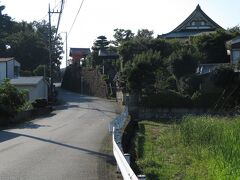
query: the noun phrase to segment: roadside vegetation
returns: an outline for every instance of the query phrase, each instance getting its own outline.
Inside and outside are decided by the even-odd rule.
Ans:
[[[49,76],[49,66],[48,68],[49,60],[49,29],[48,31],[49,24],[44,20],[40,22],[34,21],[29,23],[24,21],[20,22],[15,21],[14,18],[5,13],[5,8],[7,9],[9,7],[5,7],[0,1],[0,57],[14,57],[21,65],[20,76],[42,76],[44,75]],[[61,37],[59,34],[55,36],[54,35],[56,32],[56,28],[52,26],[52,33],[51,35],[54,40],[54,46],[52,46],[52,50],[53,76],[55,81],[60,80],[60,66],[62,58],[61,54],[63,53],[63,45]]]
[[[13,85],[11,84],[9,79],[5,79],[0,85],[0,126],[7,126],[11,124],[15,124],[21,122],[26,121],[38,115],[39,115],[51,112],[51,108],[47,107],[48,103],[46,99],[37,99],[33,102],[28,101],[27,94],[29,93],[25,90],[22,90],[18,89]],[[28,115],[24,116],[20,119],[16,119],[17,115],[23,113],[27,113],[28,111]]]
[[[17,112],[25,110],[29,108],[30,106],[30,105],[27,101],[27,92],[23,90],[19,90],[14,86],[10,84],[10,80],[9,79],[5,79],[0,85],[0,125],[5,125],[9,123],[10,118],[14,116]]]
[[[115,89],[123,91],[123,93],[128,93],[135,96],[137,100],[135,105],[151,108],[187,108],[191,107],[217,110],[234,110],[240,103],[239,95],[240,81],[238,73],[234,72],[235,67],[230,65],[230,60],[226,50],[226,42],[235,37],[240,33],[240,29],[238,26],[227,30],[219,29],[214,33],[204,34],[190,38],[185,41],[174,39],[163,39],[159,36],[154,38],[154,32],[147,29],[139,29],[137,33],[133,33],[131,30],[119,29],[114,30],[113,40],[109,40],[104,36],[99,36],[93,44],[91,53],[84,62],[83,68],[96,69],[101,73],[108,86],[108,89],[112,89],[111,94],[115,94]],[[197,67],[201,64],[215,64],[219,64],[217,68],[210,73],[202,74],[196,73]],[[108,54],[116,54],[119,56],[99,57],[99,51],[108,52]]]
[[[240,137],[240,117],[222,117],[200,116],[186,116],[179,122],[157,121],[145,121],[139,122],[139,130],[135,138],[136,165],[138,170],[147,175],[147,179],[155,180],[160,179],[238,179],[240,176],[240,145],[239,141]]]

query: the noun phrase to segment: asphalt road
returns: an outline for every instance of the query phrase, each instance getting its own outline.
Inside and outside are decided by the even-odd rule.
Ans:
[[[109,159],[111,155],[100,152],[100,149],[104,141],[105,136],[109,133],[108,128],[109,123],[116,115],[116,105],[112,102],[98,98],[84,96],[66,91],[60,91],[59,95],[66,103],[57,107],[49,116],[39,118],[33,121],[25,123],[13,129],[9,129],[0,131],[0,180],[4,179],[9,180],[91,180],[104,179],[103,175],[99,178],[99,174],[105,174],[107,169],[103,167]]]

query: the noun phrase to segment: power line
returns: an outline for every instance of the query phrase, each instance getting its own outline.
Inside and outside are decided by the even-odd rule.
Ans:
[[[40,22],[45,19],[46,19],[46,18],[48,15],[48,13],[39,20],[37,21]],[[53,10],[54,10],[60,5],[61,1],[60,1],[54,6]]]
[[[61,3],[61,7],[59,15],[58,20],[56,31],[56,36],[55,39],[57,36],[60,23],[63,10],[64,6],[64,0],[62,0]]]
[[[75,17],[72,25],[68,33],[68,37],[71,32],[74,25],[76,21],[80,11],[83,5],[84,1],[85,0],[82,0],[82,1],[79,8],[77,13]]]

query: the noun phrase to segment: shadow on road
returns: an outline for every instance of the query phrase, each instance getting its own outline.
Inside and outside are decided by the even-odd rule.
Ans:
[[[79,105],[70,105],[66,103],[63,105],[56,106],[55,105],[54,110],[64,110],[72,108],[79,108]]]
[[[5,142],[3,141],[7,141],[18,137],[20,136],[18,134],[5,131],[0,131],[0,143]]]
[[[91,150],[75,146],[66,144],[60,142],[52,141],[54,140],[45,139],[43,138],[30,135],[16,133],[5,131],[0,131],[0,143],[16,138],[22,136],[20,137],[25,137],[40,141],[44,142],[61,146],[66,148],[70,148],[76,150],[85,152],[91,155],[93,155],[97,157],[103,158],[108,160],[109,159],[113,158],[113,156],[106,154]]]
[[[17,129],[36,129],[44,127],[51,127],[48,125],[41,125],[31,122],[27,122],[17,127]]]

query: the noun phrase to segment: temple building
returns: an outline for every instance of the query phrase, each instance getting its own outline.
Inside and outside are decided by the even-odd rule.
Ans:
[[[170,32],[166,34],[163,34],[158,36],[159,38],[174,39],[174,38],[181,39],[187,39],[192,36],[196,36],[201,34],[204,33],[210,33],[215,31],[220,28],[222,29],[224,29],[220,26],[204,13],[199,5],[197,5],[196,9],[191,13],[189,17],[180,24],[180,25]]]
[[[82,60],[84,60],[84,58],[91,53],[90,48],[70,48],[70,52],[69,56],[73,59],[71,59],[71,64],[80,64],[81,59]]]

